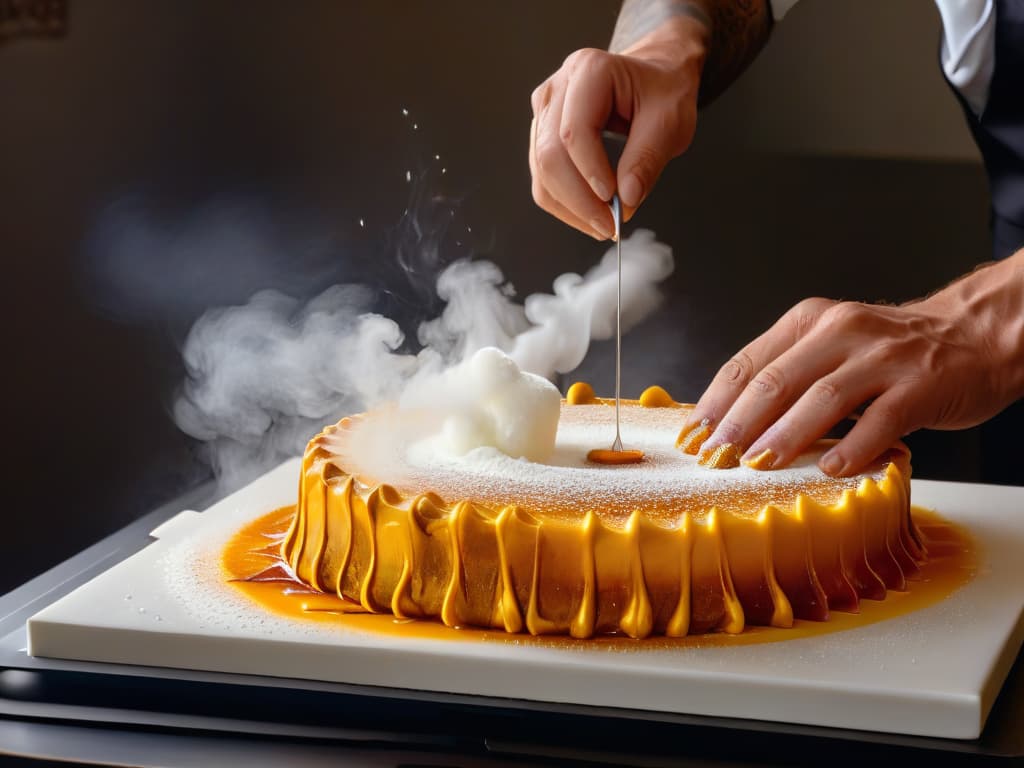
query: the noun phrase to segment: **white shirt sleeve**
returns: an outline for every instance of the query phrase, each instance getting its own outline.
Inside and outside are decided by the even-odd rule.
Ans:
[[[941,60],[944,73],[952,85],[958,90],[975,114],[980,116],[986,104],[995,63],[994,39],[996,16],[993,0],[935,0],[943,23],[943,35],[941,47]]]

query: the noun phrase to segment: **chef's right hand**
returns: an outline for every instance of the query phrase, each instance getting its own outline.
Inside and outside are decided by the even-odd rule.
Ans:
[[[600,240],[612,238],[613,223],[607,203],[617,189],[627,220],[648,195],[667,162],[687,150],[695,130],[700,74],[706,54],[707,27],[686,16],[673,17],[620,53],[585,48],[570,55],[559,69],[532,93],[533,116],[529,155],[534,200],[541,208],[574,227]],[[607,128],[629,134],[615,174],[612,170],[600,134]]]

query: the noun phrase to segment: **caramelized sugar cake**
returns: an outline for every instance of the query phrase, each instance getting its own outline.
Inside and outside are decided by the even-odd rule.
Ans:
[[[429,413],[385,408],[341,420],[311,440],[303,458],[297,514],[282,545],[282,555],[298,579],[315,588],[402,618],[439,619],[449,626],[479,626],[535,634],[566,634],[581,638],[606,633],[677,636],[718,631],[738,634],[748,625],[789,627],[795,619],[827,620],[830,610],[856,611],[860,599],[883,600],[888,590],[904,590],[926,554],[910,514],[908,450],[896,446],[865,473],[849,478],[828,478],[815,464],[831,443],[821,440],[787,469],[763,471],[744,466],[712,470],[676,446],[676,436],[688,410],[655,387],[621,407],[622,435],[627,447],[644,451],[641,463],[604,466],[586,461],[589,450],[608,444],[613,407],[586,387],[575,386],[561,406],[553,451],[545,462],[515,458],[487,445],[456,456],[438,450],[429,438],[439,427]]]

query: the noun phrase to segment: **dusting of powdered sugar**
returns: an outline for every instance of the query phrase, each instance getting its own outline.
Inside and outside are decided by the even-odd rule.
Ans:
[[[608,405],[562,405],[554,453],[545,464],[512,458],[491,447],[480,447],[458,457],[433,450],[425,435],[376,422],[372,413],[360,421],[337,446],[340,467],[372,482],[386,482],[407,495],[432,491],[448,501],[467,499],[500,506],[516,503],[527,509],[543,509],[574,517],[592,510],[610,522],[621,522],[637,509],[666,524],[676,524],[682,510],[706,511],[715,506],[735,508],[739,497],[757,501],[750,509],[755,512],[768,503],[788,510],[799,492],[831,502],[845,489],[855,489],[865,475],[839,479],[827,477],[815,464],[826,447],[814,446],[787,468],[763,472],[743,466],[731,469],[708,469],[674,447],[685,413],[682,409],[622,406],[622,438],[626,448],[643,450],[645,459],[639,464],[599,465],[586,461],[590,449],[609,447],[614,434],[614,410]],[[882,469],[868,474],[879,480]]]
[[[171,543],[157,559],[156,565],[168,592],[175,600],[175,606],[188,616],[196,634],[242,638],[337,642],[340,636],[352,636],[353,628],[342,623],[301,622],[269,611],[229,583],[229,577],[222,563],[223,552],[242,526],[252,521],[254,514],[251,504],[226,505],[222,503],[219,510],[204,513],[196,530]]]

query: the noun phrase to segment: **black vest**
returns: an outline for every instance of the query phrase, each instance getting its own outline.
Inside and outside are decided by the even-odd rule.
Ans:
[[[1024,247],[1024,0],[995,0],[994,69],[987,100],[981,117],[976,116],[957,91],[952,88],[962,105],[973,135],[982,155],[990,186],[993,257],[1001,260]],[[984,482],[1022,484],[1024,480],[1020,436],[1024,430],[1024,399],[1008,407],[1004,412],[981,427],[980,480]]]
[[[995,258],[1005,258],[1024,246],[1024,0],[995,0],[995,64],[987,101],[980,118],[960,99],[974,138],[982,154],[989,181],[992,211],[993,247]]]

